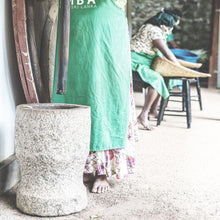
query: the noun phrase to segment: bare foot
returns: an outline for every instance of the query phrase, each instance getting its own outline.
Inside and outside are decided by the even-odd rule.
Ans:
[[[95,179],[95,175],[93,173],[89,174],[87,174],[83,173],[83,182],[85,183],[89,182],[93,182]]]
[[[103,193],[109,190],[109,183],[108,183],[106,175],[97,175],[94,183],[92,188],[92,192],[95,193]]]
[[[144,117],[144,119],[140,114],[137,119],[140,124],[147,130],[152,130],[152,128],[149,123],[148,117]]]

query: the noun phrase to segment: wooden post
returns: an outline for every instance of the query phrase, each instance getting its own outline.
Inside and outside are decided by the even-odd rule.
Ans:
[[[212,87],[216,88],[217,76],[218,58],[218,43],[219,23],[219,12],[218,10],[220,5],[219,0],[213,0],[213,11],[212,15],[213,15],[212,21],[213,25],[212,30],[212,41],[210,57],[209,64],[209,74],[210,72],[212,76],[213,77],[209,78],[208,84],[208,87]]]
[[[45,90],[45,88],[42,81],[42,76],[40,67],[39,62],[38,54],[37,49],[36,38],[34,20],[34,1],[32,0],[26,0],[26,4],[27,22],[27,28],[28,40],[29,50],[31,62],[32,69],[33,73],[34,81],[39,99],[39,102],[43,103],[48,102],[49,102],[49,92]]]
[[[67,78],[68,69],[69,51],[69,43],[70,23],[70,1],[68,0],[61,0],[60,2],[61,4],[60,19],[59,36],[59,52],[58,61],[57,84],[56,93],[59,94],[65,94],[66,92]]]
[[[218,65],[217,76],[217,87],[219,90],[220,86],[220,55],[219,57],[220,49],[220,5],[217,6],[219,7],[217,11],[218,11],[219,18],[218,21],[219,25],[218,30],[218,57],[217,61]]]

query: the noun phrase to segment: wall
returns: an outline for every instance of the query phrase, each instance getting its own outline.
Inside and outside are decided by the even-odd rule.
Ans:
[[[0,35],[0,162],[7,158],[14,153],[14,128],[15,110],[15,106],[21,103],[25,103],[23,92],[20,81],[17,65],[13,35],[12,23],[11,6],[11,0],[0,0],[0,28],[1,26]]]

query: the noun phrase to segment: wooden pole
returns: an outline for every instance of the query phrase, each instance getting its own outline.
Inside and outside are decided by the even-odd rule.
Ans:
[[[218,29],[218,58],[217,62],[218,64],[217,79],[217,88],[220,89],[220,55],[219,57],[220,49],[220,5],[219,3],[217,11],[218,13],[219,18],[218,19],[219,26]]]
[[[19,31],[18,27],[17,10],[17,6],[18,8],[17,2],[16,0],[12,0],[12,10],[13,24],[14,36],[16,52],[18,67],[20,76],[23,89],[24,93],[27,103],[31,103],[31,98],[29,93],[28,88],[27,80],[25,76],[25,72],[24,67],[22,61],[22,57],[19,42]]]
[[[69,51],[69,43],[70,23],[70,0],[61,0],[60,22],[59,33],[59,50],[58,61],[57,84],[56,93],[59,94],[65,94],[66,92],[67,78],[68,69]]]
[[[39,102],[43,103],[48,102],[49,102],[49,92],[45,90],[45,88],[42,81],[42,76],[40,67],[39,62],[38,54],[37,50],[36,37],[35,33],[34,16],[34,1],[32,0],[26,0],[26,4],[27,8],[26,13],[27,11],[27,31],[28,37],[29,51],[31,60],[31,64],[34,78],[34,81],[38,95],[39,99]]]
[[[208,85],[208,87],[212,87],[216,88],[217,74],[218,49],[218,43],[219,23],[219,12],[217,11],[220,5],[219,2],[219,0],[213,0],[213,11],[212,16],[213,14],[212,22],[213,26],[212,27],[212,40],[210,57],[209,64],[209,72],[212,76],[213,77],[209,78]]]
[[[40,62],[41,72],[44,73],[42,76],[43,83],[47,92],[49,95],[49,100],[51,103],[53,90],[54,72],[54,65],[56,53],[56,49],[57,31],[57,27],[58,9],[59,9],[57,1],[53,1],[51,5],[50,6],[49,10],[43,30],[41,40],[40,58]]]

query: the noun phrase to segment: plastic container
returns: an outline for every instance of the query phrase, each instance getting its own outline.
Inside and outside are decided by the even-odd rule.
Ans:
[[[176,57],[183,60],[194,63],[197,63],[197,59],[198,60],[200,56],[190,51],[182,49],[171,49],[171,50]]]

